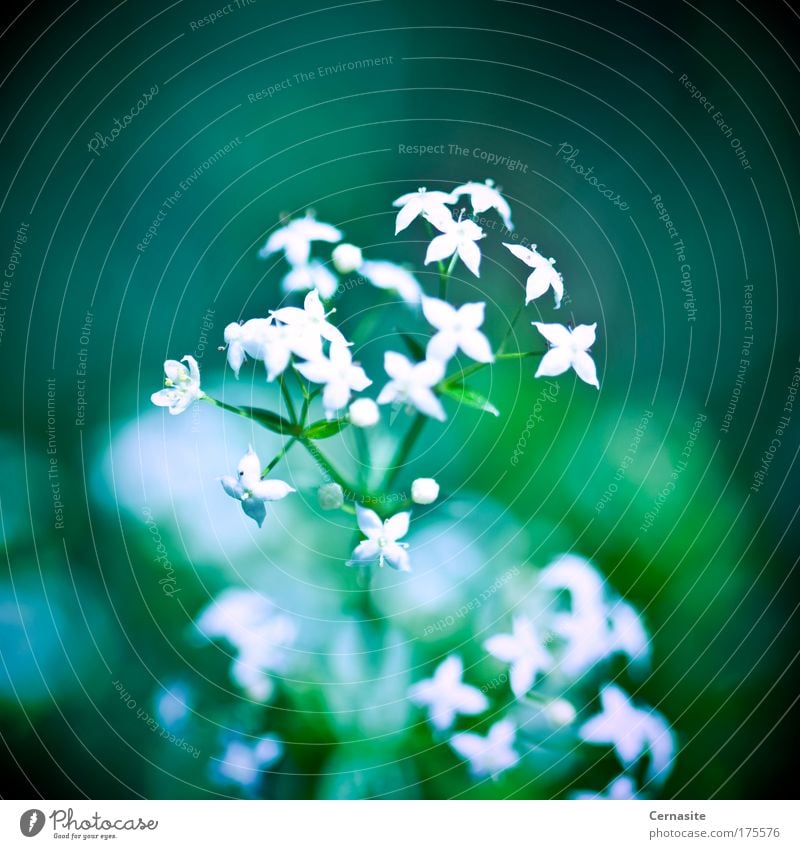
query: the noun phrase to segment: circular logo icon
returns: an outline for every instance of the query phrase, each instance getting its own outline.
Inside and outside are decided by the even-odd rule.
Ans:
[[[30,837],[36,836],[43,829],[45,822],[45,814],[40,810],[34,808],[24,812],[20,818],[20,829],[23,835]]]

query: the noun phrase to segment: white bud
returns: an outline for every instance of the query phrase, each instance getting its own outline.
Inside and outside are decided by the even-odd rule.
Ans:
[[[321,509],[330,511],[336,510],[342,507],[344,503],[344,493],[342,487],[337,483],[329,483],[321,486],[318,490],[318,498]]]
[[[427,505],[432,503],[438,498],[439,492],[439,486],[435,479],[431,478],[418,478],[413,481],[411,489],[412,499],[413,502],[421,505]]]
[[[363,259],[361,250],[356,246],[348,243],[344,243],[339,245],[333,250],[332,255],[333,264],[339,273],[344,274],[348,274],[358,269],[362,264]]]
[[[376,403],[372,399],[366,398],[359,398],[352,403],[349,408],[349,417],[351,424],[357,427],[364,428],[371,427],[377,424],[380,419],[380,411]]]
[[[576,711],[573,705],[565,699],[553,699],[546,708],[546,713],[553,724],[559,726],[571,725],[576,719]]]

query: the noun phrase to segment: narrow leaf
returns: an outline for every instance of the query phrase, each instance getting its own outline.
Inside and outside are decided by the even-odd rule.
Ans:
[[[280,434],[287,435],[299,435],[299,428],[281,416],[271,411],[259,408],[246,406],[239,407],[243,414],[267,429]]]
[[[317,440],[329,438],[339,433],[345,427],[350,423],[345,419],[336,419],[334,420],[320,420],[309,425],[302,434],[303,439],[308,439]]]
[[[440,385],[440,392],[458,402],[465,405],[491,414],[495,416],[500,416],[499,410],[484,396],[460,383],[447,383]]]

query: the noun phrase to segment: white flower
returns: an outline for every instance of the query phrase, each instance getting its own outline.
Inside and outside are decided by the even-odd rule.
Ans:
[[[525,616],[515,616],[513,620],[512,634],[498,634],[487,639],[484,644],[485,649],[500,661],[511,664],[510,675],[510,683],[512,691],[518,699],[524,696],[532,687],[538,674],[552,667],[552,659],[537,636],[531,622]]]
[[[594,567],[584,558],[571,554],[566,554],[557,558],[541,571],[539,581],[542,587],[551,590],[569,590],[572,613],[578,615],[592,615],[603,609],[604,586],[603,579]]]
[[[445,301],[423,296],[422,304],[423,312],[427,320],[438,331],[428,343],[426,354],[430,358],[447,362],[453,357],[459,348],[468,356],[477,361],[486,363],[493,362],[494,358],[488,338],[478,329],[484,321],[485,304],[481,302],[464,304],[458,310]]]
[[[441,191],[428,191],[422,186],[417,192],[405,194],[394,201],[393,206],[401,208],[397,216],[395,234],[407,228],[412,221],[422,213],[433,214],[450,213],[443,204],[452,203],[454,199],[452,195]]]
[[[232,323],[225,328],[224,337],[228,347],[228,361],[238,377],[240,368],[247,356],[265,363],[268,381],[272,381],[287,368],[292,353],[306,359],[312,359],[322,354],[322,346],[320,336],[309,327],[297,328],[275,323],[272,319],[259,318],[247,320],[244,324]]]
[[[506,719],[492,725],[486,737],[470,732],[455,734],[450,742],[455,751],[469,762],[471,771],[475,777],[495,776],[519,762],[519,756],[513,747],[516,731],[513,721]]]
[[[391,380],[384,386],[377,399],[377,404],[396,403],[404,403],[414,407],[422,413],[442,421],[446,419],[444,408],[431,389],[444,377],[444,366],[440,361],[428,359],[415,364],[399,353],[389,351],[384,354],[384,367]]]
[[[478,278],[481,253],[476,242],[486,236],[483,231],[472,219],[455,220],[448,209],[443,212],[438,211],[426,216],[436,228],[440,230],[442,235],[436,236],[431,242],[428,247],[425,259],[425,265],[452,256],[456,251],[467,268]]]
[[[283,481],[275,479],[261,480],[261,465],[257,454],[250,447],[248,451],[241,459],[237,468],[238,477],[225,476],[220,479],[226,493],[241,502],[243,511],[261,527],[266,516],[265,502],[282,499],[295,490]]]
[[[288,293],[297,291],[316,290],[324,299],[330,299],[336,292],[338,285],[338,281],[334,274],[321,262],[313,260],[309,263],[295,267],[284,276],[282,284],[284,291]]]
[[[232,588],[224,591],[204,609],[196,621],[197,630],[208,639],[224,639],[236,649],[237,655],[231,667],[231,679],[252,698],[261,702],[268,700],[274,689],[269,673],[283,671],[287,664],[287,649],[297,637],[297,629],[293,620],[278,610],[272,601],[256,592],[237,588]]]
[[[485,183],[469,182],[454,189],[452,193],[453,199],[450,203],[455,203],[458,197],[468,193],[473,210],[476,214],[480,214],[493,207],[502,217],[506,229],[513,232],[514,226],[511,220],[511,211],[507,202],[495,187],[494,181],[487,179]]]
[[[409,699],[419,706],[427,706],[431,724],[438,730],[444,730],[450,728],[455,720],[457,714],[476,715],[487,709],[489,705],[488,699],[480,690],[462,682],[463,662],[459,656],[450,655],[436,669],[432,678],[419,681],[409,689]]]
[[[361,391],[367,388],[372,382],[361,367],[353,364],[349,347],[345,344],[334,342],[330,345],[329,358],[322,356],[308,362],[299,364],[295,368],[310,381],[326,385],[323,394],[323,404],[328,418],[332,418],[338,410],[346,406],[351,396],[351,390]]]
[[[607,613],[610,627],[608,634],[607,650],[608,654],[621,653],[627,656],[633,665],[646,668],[649,664],[650,656],[650,647],[648,635],[636,610],[628,603],[620,600],[610,606]]]
[[[561,324],[547,324],[539,322],[531,322],[552,346],[543,357],[535,376],[558,376],[572,367],[582,380],[599,389],[595,364],[587,351],[595,342],[596,323],[589,325],[578,325],[572,331]]]
[[[362,264],[363,258],[361,249],[354,245],[347,243],[342,243],[333,250],[331,258],[336,270],[341,274],[348,274],[358,269]]]
[[[609,785],[604,792],[595,793],[580,791],[573,794],[571,798],[578,800],[623,800],[638,799],[635,782],[628,776],[623,774],[619,776],[613,781]]]
[[[247,791],[255,791],[260,780],[262,772],[278,761],[283,756],[283,745],[275,735],[266,735],[255,740],[251,743],[239,738],[231,740],[227,745],[224,752],[212,767],[212,774],[218,782],[235,784]]]
[[[259,257],[266,258],[276,251],[283,250],[288,261],[294,266],[303,266],[307,264],[310,256],[311,242],[316,241],[324,241],[330,243],[339,242],[343,236],[342,232],[332,225],[317,221],[312,213],[308,212],[305,217],[294,219],[271,234],[263,248],[259,252]]]
[[[526,288],[526,304],[544,294],[548,288],[552,288],[555,296],[555,309],[559,308],[564,294],[563,277],[554,267],[555,260],[552,258],[548,259],[536,251],[536,245],[532,245],[532,250],[518,244],[503,243],[511,253],[523,261],[527,265],[534,269],[527,279]]]
[[[387,261],[368,261],[363,262],[358,269],[359,273],[365,277],[375,287],[386,290],[394,290],[407,303],[416,304],[420,301],[422,290],[420,285],[412,273],[400,265]]]
[[[663,716],[654,710],[636,708],[625,693],[617,685],[610,684],[601,689],[602,712],[588,720],[579,730],[579,735],[585,742],[613,745],[620,761],[628,769],[648,751],[650,756],[648,772],[650,779],[665,780],[672,766],[676,746],[673,733]]]
[[[364,428],[372,427],[378,423],[380,419],[380,412],[376,402],[369,398],[359,398],[351,403],[348,412],[348,416],[351,424],[357,427]]]
[[[348,344],[344,336],[338,328],[326,319],[334,310],[326,313],[320,299],[320,294],[316,291],[311,291],[305,296],[303,308],[293,307],[283,307],[270,312],[273,317],[289,326],[293,332],[298,332],[302,335],[306,334],[323,338],[331,342],[344,346]]]
[[[433,503],[438,498],[440,489],[436,480],[432,478],[417,478],[412,483],[411,492],[412,502],[422,505],[427,505]]]
[[[200,388],[200,377],[198,364],[193,356],[185,355],[180,362],[173,360],[168,360],[164,362],[165,380],[165,388],[151,395],[151,402],[157,406],[168,407],[170,415],[176,415],[182,413],[195,401],[206,395]],[[188,362],[188,368],[181,363]]]
[[[409,530],[410,512],[398,513],[382,522],[376,512],[356,504],[357,519],[360,530],[367,538],[356,546],[348,565],[352,566],[367,565],[376,561],[382,568],[385,563],[399,571],[411,571],[407,550],[408,544],[398,542]]]
[[[332,482],[320,486],[318,490],[318,499],[321,509],[328,511],[337,510],[343,506],[344,502],[344,493],[342,488],[338,483]]]

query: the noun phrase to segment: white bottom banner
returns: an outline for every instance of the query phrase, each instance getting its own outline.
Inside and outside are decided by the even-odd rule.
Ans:
[[[651,801],[424,801],[416,802],[360,801],[52,801],[0,801],[0,846],[32,846],[57,840],[61,843],[95,841],[117,846],[184,847],[329,846],[353,849],[427,849],[441,844],[452,847],[492,847],[507,839],[509,845],[528,847],[612,847],[616,849],[650,846],[699,847],[705,843],[717,847],[799,847],[798,802],[760,801],[663,802]]]

